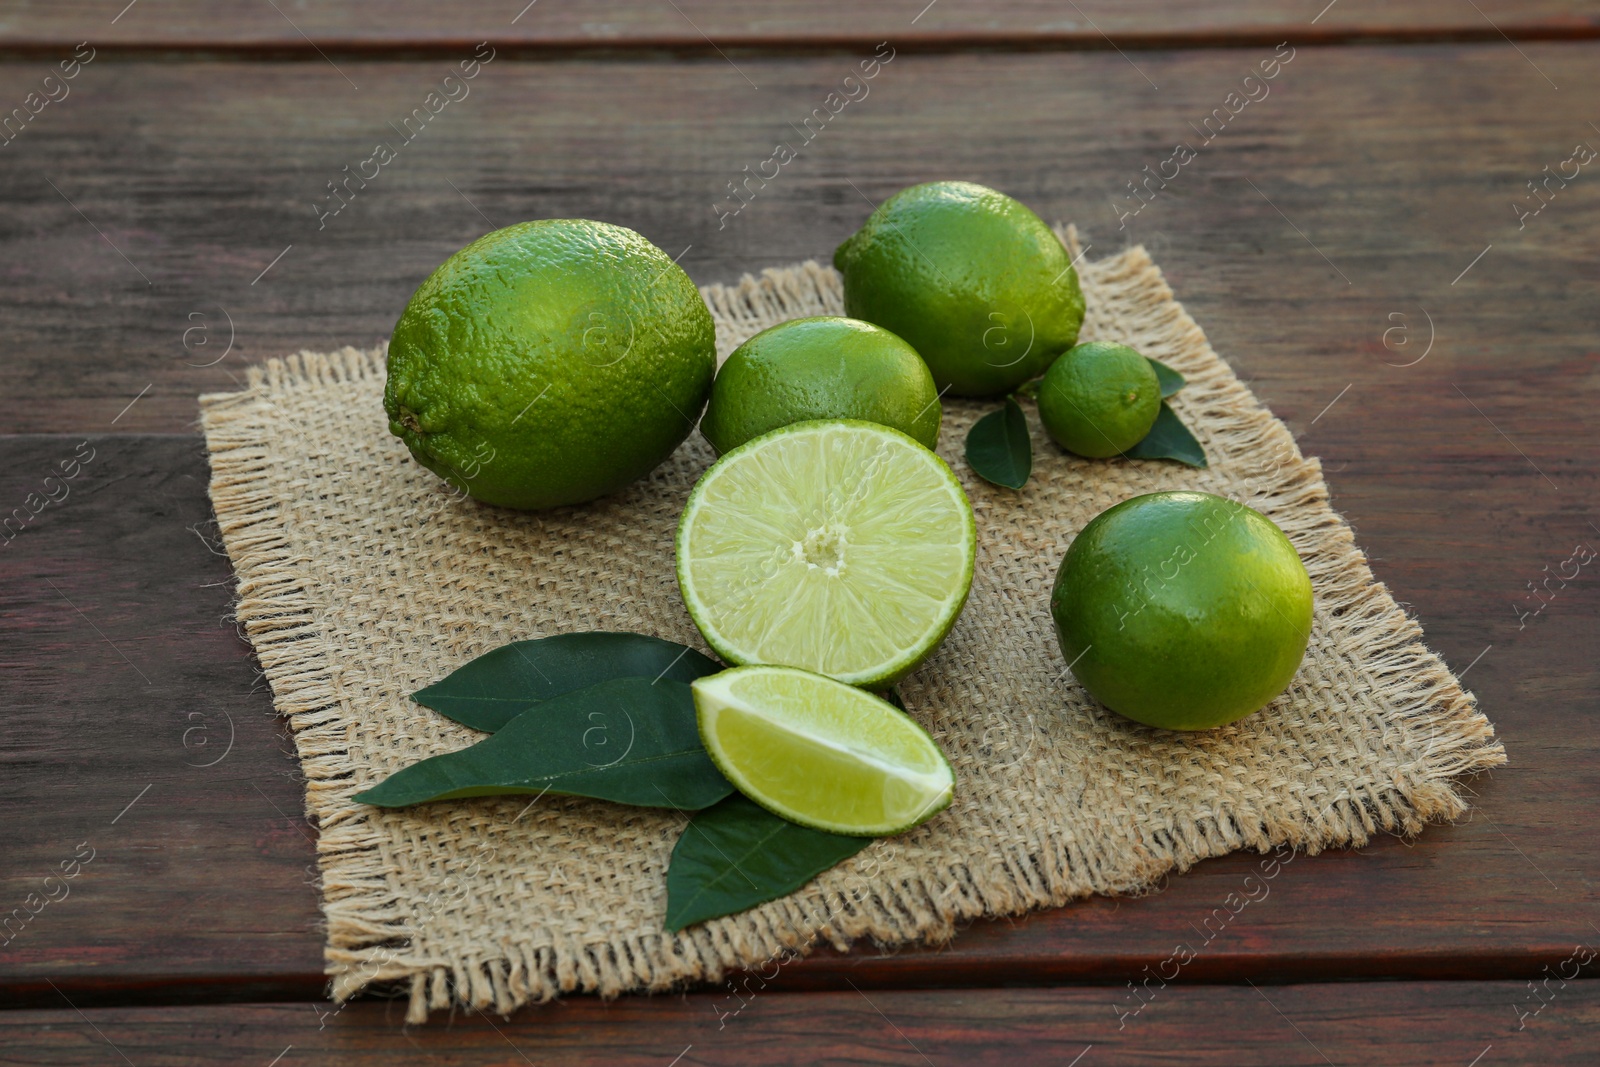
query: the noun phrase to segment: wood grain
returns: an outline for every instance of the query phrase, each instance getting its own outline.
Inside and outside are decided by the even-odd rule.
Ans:
[[[1589,903],[1600,872],[1589,826],[1596,802],[1597,580],[1587,571],[1521,628],[1512,607],[1600,524],[1594,512],[1600,359],[1591,330],[1600,201],[1587,169],[1520,229],[1510,203],[1587,139],[1600,45],[1307,49],[1122,231],[1112,202],[1223,100],[1264,52],[899,57],[724,229],[713,205],[852,70],[857,55],[745,60],[496,63],[322,230],[312,205],[448,72],[444,63],[392,63],[328,64],[94,62],[9,145],[0,175],[5,357],[0,363],[0,431],[57,435],[0,439],[0,511],[21,505],[87,436],[96,452],[62,503],[45,507],[0,553],[1,816],[8,831],[0,913],[17,906],[86,841],[96,857],[0,951],[0,1004],[60,1007],[56,986],[79,1004],[313,998],[322,985],[312,860],[290,745],[228,616],[228,565],[205,545],[204,457],[198,438],[99,435],[189,432],[198,391],[232,388],[243,360],[383,338],[407,296],[436,263],[493,225],[540,216],[598,216],[639,228],[705,282],[829,252],[881,197],[910,182],[959,175],[1002,187],[1107,249],[1144,240],[1215,344],[1326,464],[1338,507],[1350,517],[1377,570],[1474,690],[1506,741],[1512,765],[1473,786],[1484,806],[1468,823],[1354,852],[1300,858],[1183,972],[1185,982],[1367,977],[1533,978],[1600,934]],[[776,991],[1025,983],[1137,981],[1238,887],[1252,857],[1211,860],[1143,900],[1096,900],[1017,922],[976,924],[947,949],[821,956],[784,969]],[[21,102],[44,70],[0,65],[0,98]],[[980,1001],[1056,1011],[1055,992],[1007,993]],[[791,1026],[805,1026],[831,1002],[795,996]],[[1426,1039],[1397,1024],[1382,1032],[1425,1061]],[[173,1024],[212,1034],[228,1017],[203,1012]],[[926,994],[933,1026],[960,997]],[[235,747],[214,767],[209,761],[231,718]],[[1324,1003],[1390,995],[1348,985]],[[1444,1013],[1437,1032],[1451,1036],[1463,1017]]]
[[[264,4],[254,0],[139,0],[127,8],[84,0],[28,0],[10,5],[0,38],[0,54],[40,56],[86,39],[114,54],[185,51],[318,60],[323,56],[432,55],[485,40],[520,54],[588,50],[666,50],[717,57],[720,51],[806,51],[891,40],[906,50],[946,50],[954,48],[1095,49],[1272,44],[1289,35],[1304,43],[1433,39],[1501,41],[1593,36],[1600,31],[1600,14],[1580,0],[1482,0],[1474,6],[1449,0],[1415,0],[1399,5],[1375,0],[1308,0],[1298,3],[1250,0],[1222,5],[1163,0],[1088,0],[1069,6],[1042,0],[1015,0],[980,5],[920,0],[868,5],[831,0],[777,0],[757,5],[708,0],[532,3],[521,0],[473,0],[442,5],[428,0],[331,4]]]
[[[12,828],[0,897],[18,907],[84,840],[97,850],[65,899],[44,908],[0,953],[0,995],[13,1004],[51,1004],[59,989],[83,1004],[314,997],[322,986],[310,829],[300,821],[300,788],[288,742],[227,615],[228,568],[208,540],[204,455],[197,437],[34,437],[0,438],[0,498],[24,503],[61,459],[94,449],[63,502],[46,506],[0,553],[7,711],[0,816]],[[1184,969],[1191,981],[1290,980],[1336,977],[1533,977],[1591,934],[1572,906],[1600,874],[1585,815],[1600,799],[1588,767],[1600,743],[1570,725],[1592,705],[1596,591],[1577,585],[1525,634],[1490,633],[1502,648],[1474,665],[1472,682],[1511,745],[1514,764],[1494,781],[1477,782],[1484,814],[1463,826],[1432,829],[1411,845],[1385,838],[1365,850],[1296,858],[1271,885],[1271,896],[1241,914]],[[1137,980],[1195,934],[1258,861],[1241,854],[1205,863],[1143,900],[1098,899],[1017,921],[977,924],[945,949],[820,954],[783,971],[782,990],[935,986]],[[1564,531],[1562,514],[1531,516],[1493,541],[1476,542],[1459,520],[1414,511],[1420,486],[1414,482],[1386,493],[1356,519],[1381,571],[1427,620],[1436,644],[1471,648],[1485,627],[1475,608],[1509,596],[1515,575],[1485,561],[1512,548],[1545,553]],[[1535,479],[1491,458],[1478,474],[1522,494]],[[1429,528],[1451,541],[1449,569],[1415,550]],[[1537,679],[1538,701],[1519,700],[1519,689]],[[235,744],[218,761],[230,722]],[[1592,476],[1577,484],[1580,497],[1593,492]]]
[[[1587,137],[1600,45],[1485,47],[1306,49],[1136,217],[1128,184],[1159,165],[1271,52],[1142,54],[1137,70],[1119,55],[900,57],[879,72],[867,97],[845,109],[736,216],[727,185],[762,163],[857,65],[855,56],[745,63],[758,92],[724,61],[492,64],[336,216],[328,184],[358,166],[449,70],[444,64],[364,64],[357,93],[328,65],[103,63],[84,67],[69,98],[48,107],[4,151],[0,193],[15,209],[0,226],[8,352],[0,367],[0,432],[185,431],[194,425],[198,392],[235,388],[240,364],[300,349],[372,343],[386,336],[409,294],[444,257],[493,226],[533,217],[592,216],[638,228],[704,283],[811,257],[826,259],[880,198],[915,181],[954,176],[980,180],[1015,194],[1048,218],[1077,222],[1096,256],[1132,240],[1147,242],[1220,351],[1251,377],[1271,405],[1304,427],[1347,385],[1354,387],[1318,425],[1335,433],[1347,408],[1374,404],[1405,413],[1419,387],[1477,431],[1456,388],[1512,421],[1505,427],[1529,454],[1563,464],[1567,428],[1537,416],[1543,398],[1505,383],[1520,373],[1559,366],[1573,389],[1593,388],[1586,266],[1597,259],[1596,186],[1586,172],[1519,231],[1512,203]],[[1382,340],[1401,314],[1420,338],[1426,313],[1438,324],[1436,354],[1413,369]],[[38,79],[36,70],[0,65],[0,99],[21,100]]]
[[[1600,1029],[1600,983],[1552,982],[1537,1000],[1524,983],[1402,983],[1238,987],[1174,986],[1155,994],[1137,1015],[1119,1015],[1113,990],[1076,988],[942,992],[852,991],[798,995],[757,991],[741,1000],[703,995],[627,998],[608,1004],[590,998],[523,1010],[510,1020],[465,1016],[404,1029],[401,1004],[357,1003],[334,1015],[327,1004],[282,1005],[0,1012],[0,1064],[63,1065],[128,1061],[143,1067],[177,1067],[198,1063],[388,1065],[397,1061],[482,1065],[537,1064],[541,1067],[602,1063],[619,1067],[820,1064],[1104,1065],[1182,1064],[1233,1067],[1382,1063],[1385,1067],[1591,1064]]]
[[[0,437],[0,499],[14,524],[50,492],[61,500],[44,505],[0,550],[0,674],[6,723],[0,731],[0,823],[6,827],[5,863],[0,875],[0,920],[23,914],[0,932],[0,973],[6,975],[0,1005],[42,1001],[52,981],[74,996],[109,982],[120,999],[188,975],[202,976],[212,996],[278,998],[290,984],[307,997],[320,991],[321,945],[315,930],[313,829],[303,821],[303,789],[290,741],[230,615],[231,571],[211,528],[203,444],[198,437]],[[85,843],[93,856],[63,888],[61,868]],[[74,478],[61,478],[61,463],[85,456]],[[62,898],[29,907],[29,894]]]

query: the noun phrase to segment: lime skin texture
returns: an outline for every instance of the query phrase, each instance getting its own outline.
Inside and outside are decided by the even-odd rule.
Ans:
[[[843,317],[822,316],[791,320],[766,329],[738,346],[718,372],[700,430],[720,455],[772,430],[795,422],[834,418],[871,421],[900,430],[932,450],[937,444],[942,412],[932,375],[916,350],[898,336],[870,323]]]
[[[1159,382],[1149,360],[1129,346],[1106,342],[1093,342],[1073,347],[1054,362],[1046,372],[1038,390],[1039,416],[1050,436],[1063,447],[1083,457],[1102,458],[1117,455],[1134,446],[1148,434],[1160,412],[1161,398]]]
[[[1069,254],[1052,230],[1025,205],[995,190],[974,183],[942,181],[909,187],[880,204],[862,227],[835,250],[834,264],[843,276],[845,313],[878,324],[908,341],[926,361],[939,388],[958,396],[991,396],[1007,393],[1043,372],[1054,359],[1075,343],[1084,314],[1084,299]]]
[[[1129,499],[1101,513],[1074,539],[1059,569],[1050,601],[1061,650],[1077,679],[1102,704],[1139,723],[1177,730],[1202,730],[1233,722],[1262,708],[1287,687],[1302,659],[1311,633],[1313,596],[1310,578],[1289,540],[1268,518],[1243,505],[1208,493],[1184,491],[1149,494]]]
[[[578,503],[617,491],[652,470],[687,437],[704,407],[715,372],[714,328],[709,311],[691,280],[666,254],[631,229],[591,220],[555,219],[521,223],[487,234],[449,258],[415,292],[397,322],[390,345],[384,402],[390,426],[420,463],[481,502],[535,510]]]

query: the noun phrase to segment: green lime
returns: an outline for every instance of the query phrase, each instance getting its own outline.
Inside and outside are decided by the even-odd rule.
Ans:
[[[392,432],[403,439],[417,461],[482,502],[521,508],[543,508],[585,501],[619,489],[652,470],[686,438],[706,400],[715,371],[714,329],[710,313],[689,277],[663,252],[633,230],[589,220],[555,219],[522,223],[485,235],[446,260],[414,293],[393,330],[384,400]]]
[[[1161,398],[1159,382],[1150,361],[1128,346],[1106,342],[1095,342],[1074,346],[1047,369],[1038,391],[1039,418],[1053,439],[1061,446],[1081,456],[1099,458],[1119,455],[1147,436],[1160,411]]]
[[[1267,704],[1289,684],[1303,657],[1311,633],[1313,594],[1310,579],[1291,542],[1268,518],[1243,505],[1208,493],[1186,491],[1149,494],[1126,500],[1095,517],[1072,542],[1057,574],[1050,602],[1060,646],[1075,676],[1096,699],[1122,715],[1148,725],[1183,730],[1207,729],[1240,719]]]
[[[877,696],[818,674],[787,667],[748,666],[703,677],[691,683],[702,740],[714,763],[742,794],[784,819],[823,831],[857,836],[888,836],[915,827],[951,804],[955,774],[933,738],[907,715]]]
[[[868,420],[900,430],[931,449],[936,446],[942,411],[932,376],[915,349],[893,333],[863,321],[839,317],[813,317],[787,321],[763,331],[737,347],[718,372],[700,431],[720,454],[769,431],[798,421],[834,418]]]
[[[918,666],[944,639],[964,604],[972,580],[976,533],[971,508],[956,478],[939,457],[900,431],[865,421],[821,420],[787,425],[732,450],[710,467],[689,496],[677,533],[677,577],[688,612],[712,648],[728,663],[793,665],[857,685],[886,688]]]
[[[1084,315],[1084,300],[1069,255],[1052,230],[1025,205],[992,189],[966,182],[936,182],[909,187],[886,200],[834,254],[834,265],[842,273],[846,314],[878,324],[908,341],[926,361],[938,386],[963,397],[1005,394],[1041,372],[1075,341]]]

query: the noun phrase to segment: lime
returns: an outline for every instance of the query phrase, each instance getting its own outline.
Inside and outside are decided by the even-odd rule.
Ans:
[[[935,182],[904,189],[877,207],[862,228],[837,248],[833,263],[842,272],[846,314],[881,325],[910,342],[926,361],[938,386],[961,396],[988,396],[1007,392],[1037,375],[1077,340],[1085,303],[1068,253],[1051,229],[1025,205],[992,189],[966,182]]]
[[[1183,730],[1205,729],[1231,722],[1262,708],[1286,687],[1302,660],[1312,627],[1312,584],[1292,544],[1277,526],[1254,509],[1208,493],[1184,491],[1149,494],[1124,501],[1095,517],[1072,542],[1057,574],[1050,603],[1061,649],[1077,678],[1096,699],[1122,715],[1148,725]]]
[[[1106,342],[1095,342],[1074,346],[1047,369],[1038,391],[1039,418],[1053,439],[1061,446],[1083,457],[1100,458],[1121,454],[1147,436],[1160,411],[1161,398],[1159,382],[1150,361],[1128,346]]]
[[[663,252],[633,230],[590,220],[555,219],[522,223],[485,235],[446,260],[412,296],[393,331],[384,401],[392,432],[403,439],[419,462],[480,501],[520,508],[542,508],[580,502],[617,490],[652,470],[685,439],[704,405],[715,371],[714,327],[708,310],[689,277]]]
[[[691,683],[701,737],[714,763],[743,794],[780,817],[819,830],[856,836],[888,836],[914,827],[950,805],[954,782],[953,770],[931,736],[908,716],[876,696],[821,675],[788,667],[747,666],[704,677]]]
[[[936,446],[942,413],[932,376],[915,349],[891,332],[862,321],[837,316],[794,319],[766,329],[738,347],[719,370],[700,431],[720,454],[773,429],[799,421],[832,418],[867,420],[899,429],[932,450]]]
[[[733,449],[710,467],[689,496],[677,533],[677,576],[687,610],[712,648],[728,663],[800,666],[858,686],[887,687],[919,665],[945,638],[965,602],[973,574],[975,527],[969,503],[954,475],[939,457],[899,431],[864,421],[824,420],[790,424]]]

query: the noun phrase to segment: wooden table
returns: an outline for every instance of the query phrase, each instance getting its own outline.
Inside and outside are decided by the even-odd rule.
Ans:
[[[1532,592],[1583,544],[1599,548],[1600,168],[1574,164],[1574,145],[1600,146],[1600,6],[1568,0],[1236,2],[1224,14],[1178,0],[730,4],[705,1],[320,4],[250,0],[10,3],[0,26],[0,108],[18,107],[1,150],[0,515],[25,507],[21,533],[0,542],[0,894],[0,937],[0,1063],[566,1063],[1593,1064],[1600,1041],[1596,838],[1600,561]],[[291,351],[379,341],[418,282],[448,254],[491,227],[540,216],[594,216],[641,230],[704,283],[828,253],[898,187],[947,176],[990,183],[1081,229],[1095,256],[1142,241],[1218,348],[1326,466],[1334,496],[1383,579],[1481,701],[1511,756],[1505,770],[1467,783],[1480,802],[1464,823],[1352,851],[1300,857],[1172,983],[1132,990],[1242,879],[1255,857],[1213,859],[1142,899],[1098,899],[1022,919],[974,924],[947,947],[824,953],[790,966],[751,1000],[723,987],[606,1003],[580,996],[502,1019],[458,1016],[405,1030],[399,1003],[367,998],[336,1011],[324,998],[313,845],[291,741],[230,613],[231,573],[212,524],[195,395],[234,387],[246,365]],[[475,80],[334,216],[328,191],[485,40],[493,55]],[[726,187],[771,154],[882,41],[893,61],[735,216]],[[1278,51],[1293,59],[1146,204],[1130,192]],[[76,461],[66,496],[31,513],[47,475]],[[43,80],[79,52],[71,81]]]

